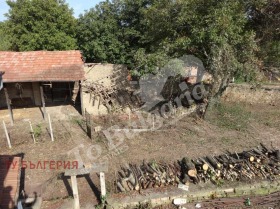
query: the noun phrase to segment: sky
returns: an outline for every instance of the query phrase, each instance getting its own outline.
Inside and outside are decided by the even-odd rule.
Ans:
[[[76,17],[80,16],[78,15],[84,12],[84,10],[88,10],[88,9],[93,7],[97,4],[103,0],[66,0],[66,1],[72,9],[73,7],[75,17]],[[6,0],[0,0],[0,21],[2,21],[6,19],[7,18],[3,15],[8,12],[9,8],[7,4],[6,5]]]

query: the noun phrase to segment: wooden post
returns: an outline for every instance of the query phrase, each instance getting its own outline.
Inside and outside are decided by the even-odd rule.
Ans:
[[[83,91],[82,82],[81,80],[80,87],[80,95],[81,109],[82,115],[85,116],[85,112],[83,100]]]
[[[7,130],[5,122],[3,120],[3,125],[5,132],[6,137],[7,139],[8,145],[10,149],[12,148],[9,135]]]
[[[31,133],[34,143],[36,143],[36,141],[35,137],[34,132],[31,121],[29,121],[31,132]]]
[[[53,131],[52,126],[50,115],[51,114],[48,114],[48,118],[49,126],[50,130],[51,140],[54,141]]]
[[[71,176],[71,181],[73,194],[74,200],[74,209],[80,209],[79,197],[78,192],[77,180],[76,176]]]
[[[152,120],[153,126],[152,128],[154,131],[155,127],[155,114],[152,114],[152,118],[153,122]]]
[[[106,191],[105,178],[105,174],[102,172],[100,172],[100,180],[101,192],[101,196],[104,197],[106,196]]]
[[[40,87],[41,100],[43,109],[43,116],[45,120],[46,118],[46,113],[45,100],[43,91],[43,87],[41,85]]]
[[[12,126],[14,123],[13,113],[11,107],[9,99],[8,93],[6,88],[4,88],[4,89],[6,100],[7,105],[9,112],[11,123]]]
[[[129,108],[128,119],[129,117],[129,126],[131,126],[131,112]]]

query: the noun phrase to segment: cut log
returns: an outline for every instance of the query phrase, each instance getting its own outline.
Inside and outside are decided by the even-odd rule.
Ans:
[[[120,192],[125,192],[126,190],[125,189],[120,182],[117,182],[117,188],[118,188]]]
[[[275,156],[278,161],[280,161],[280,150],[276,150],[275,152]]]
[[[209,169],[209,166],[206,162],[205,164],[203,164],[202,168],[205,172],[206,171]]]
[[[196,177],[197,173],[195,166],[188,158],[183,158],[182,163],[183,169],[185,170],[184,173],[186,173],[191,177]]]
[[[215,159],[209,156],[207,156],[206,159],[211,165],[214,169],[220,169],[221,167],[222,166],[218,163],[217,163]]]
[[[253,162],[254,160],[254,156],[251,156],[253,155],[247,152],[243,152],[242,154],[244,158],[245,159],[250,160],[248,161]]]

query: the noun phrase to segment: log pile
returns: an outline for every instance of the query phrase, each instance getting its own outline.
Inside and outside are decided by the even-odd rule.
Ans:
[[[275,177],[280,175],[280,150],[270,149],[262,144],[258,147],[241,153],[232,153],[228,152],[218,156],[208,156],[194,159],[190,159],[186,157],[179,161],[171,164],[154,162],[148,163],[144,161],[141,166],[129,164],[121,168],[121,169],[118,173],[116,184],[119,192],[133,191],[134,190],[138,191],[150,188],[155,188],[181,184],[189,185],[191,183],[197,184],[204,182],[211,182],[217,185],[221,185],[225,181],[244,181],[256,179],[266,179],[273,180]]]

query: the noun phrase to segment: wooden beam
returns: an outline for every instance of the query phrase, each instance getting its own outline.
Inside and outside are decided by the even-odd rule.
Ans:
[[[100,172],[100,179],[101,193],[101,197],[105,197],[106,195],[106,191],[105,178],[105,174],[102,172]]]
[[[86,168],[81,168],[77,169],[65,170],[64,176],[81,176],[92,173],[98,173],[103,172],[108,170],[107,164],[97,163],[95,163],[90,166],[92,167]]]
[[[11,123],[13,126],[14,122],[14,121],[12,109],[10,103],[8,92],[6,88],[4,88],[4,89],[6,100],[7,105],[9,112]]]
[[[75,176],[71,176],[71,181],[73,193],[74,201],[74,209],[80,209],[79,197],[78,190],[77,181],[77,177]]]
[[[48,115],[48,119],[50,131],[51,139],[53,143],[54,141],[54,139],[52,125],[50,115],[49,113]]]
[[[83,91],[82,82],[81,80],[80,87],[80,95],[81,109],[82,115],[85,116],[85,113],[83,99]]]
[[[6,137],[7,139],[8,145],[10,149],[12,148],[9,135],[8,132],[8,130],[7,130],[5,122],[3,120],[3,125],[5,132]]]
[[[43,87],[41,85],[40,87],[41,100],[43,109],[43,116],[45,120],[46,118],[46,113],[45,100],[43,91]]]
[[[32,137],[35,145],[36,141],[35,137],[34,132],[31,121],[29,121],[31,132]]]

